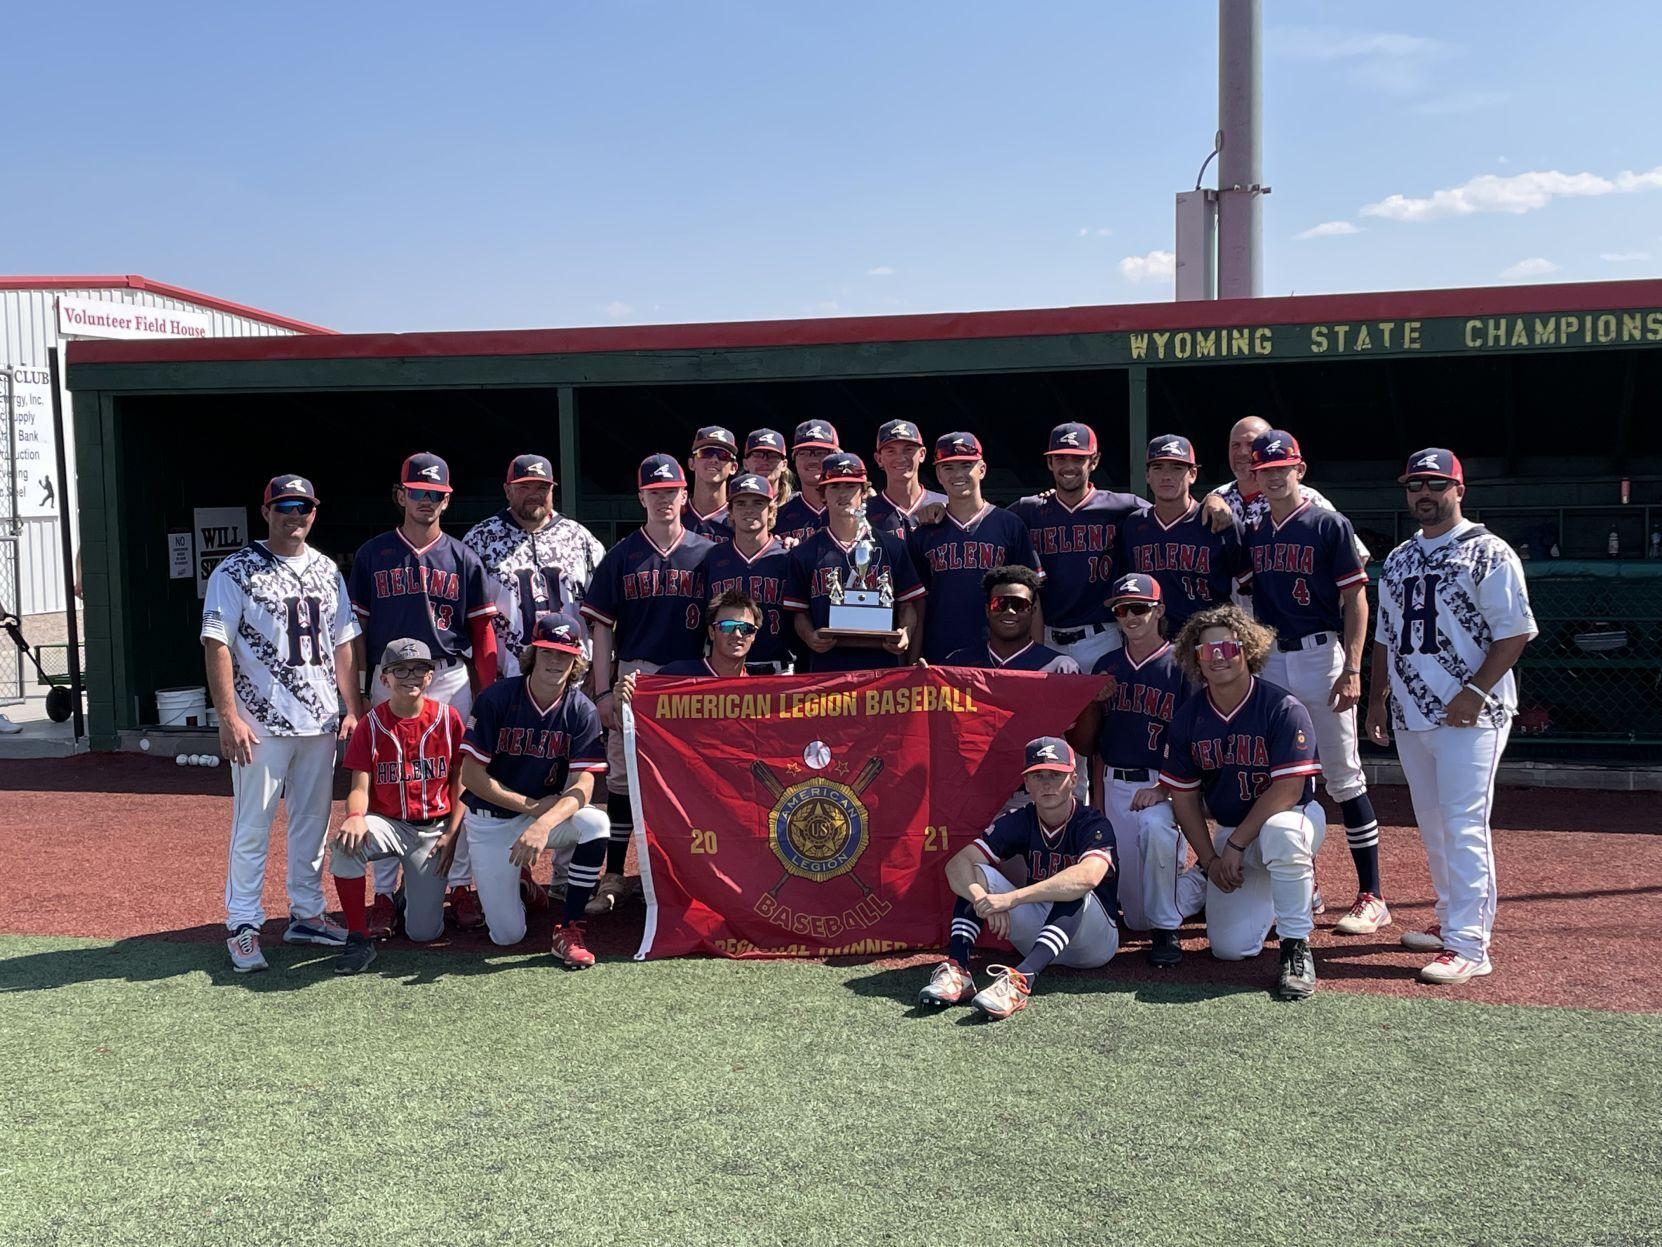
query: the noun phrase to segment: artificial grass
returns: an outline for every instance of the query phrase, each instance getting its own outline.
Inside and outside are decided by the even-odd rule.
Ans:
[[[967,1011],[922,1015],[911,1003],[928,970],[786,963],[608,962],[582,975],[555,970],[546,958],[387,951],[366,976],[336,979],[327,950],[268,949],[272,971],[233,976],[218,945],[0,937],[0,1240],[8,1244],[640,1244],[1287,1244],[1638,1243],[1662,1241],[1662,1017],[1322,994],[1302,1005],[1277,1005],[1262,992],[1047,976],[1029,1011],[998,1025],[966,1024]]]

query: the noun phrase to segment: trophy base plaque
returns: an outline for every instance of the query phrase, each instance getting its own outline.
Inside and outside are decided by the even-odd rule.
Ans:
[[[879,590],[846,589],[841,603],[835,602],[830,606],[827,625],[822,631],[842,644],[871,647],[880,647],[898,641],[902,634],[894,625],[894,611],[891,605],[881,604]]]

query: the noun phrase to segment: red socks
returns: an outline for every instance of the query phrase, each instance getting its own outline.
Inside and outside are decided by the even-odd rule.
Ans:
[[[358,935],[367,935],[366,888],[367,880],[365,876],[346,878],[335,876],[334,880],[347,930]]]

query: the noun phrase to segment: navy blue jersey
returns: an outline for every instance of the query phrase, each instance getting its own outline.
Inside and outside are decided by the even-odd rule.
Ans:
[[[948,513],[938,523],[913,529],[908,540],[912,557],[931,598],[925,615],[922,657],[932,664],[943,664],[950,653],[984,643],[987,636],[986,597],[981,584],[987,570],[1017,563],[1037,570],[1040,565],[1026,526],[1012,511],[988,503],[966,524]]]
[[[1280,637],[1291,640],[1326,631],[1342,631],[1341,589],[1368,582],[1367,572],[1358,554],[1352,525],[1344,516],[1306,501],[1278,525],[1269,514],[1246,531],[1246,545],[1251,560],[1254,612],[1259,621],[1275,629]]]
[[[828,523],[828,511],[823,504],[817,509],[808,502],[805,495],[799,492],[795,494],[778,509],[774,526],[774,535],[781,538],[793,538],[800,542],[817,531],[824,529]]]
[[[1168,730],[1180,706],[1188,698],[1191,688],[1178,667],[1169,641],[1137,664],[1124,647],[1103,655],[1094,666],[1093,673],[1113,675],[1117,685],[1107,700],[1100,702],[1101,720],[1097,751],[1106,767],[1124,770],[1146,769],[1159,770],[1165,754]]]
[[[792,621],[783,604],[786,589],[790,576],[790,555],[778,538],[772,538],[754,558],[747,558],[730,540],[717,543],[705,557],[706,602],[729,590],[741,590],[756,601],[763,613],[760,628],[747,660],[751,662],[789,661],[796,645]]]
[[[681,518],[684,527],[688,530],[713,541],[731,539],[732,533],[728,508],[725,503],[715,511],[707,515],[700,514],[694,506],[689,492],[688,501],[684,504]]]
[[[1026,525],[1046,576],[1040,598],[1047,627],[1069,629],[1087,624],[1112,622],[1112,613],[1105,603],[1114,580],[1129,569],[1123,563],[1121,528],[1126,518],[1149,504],[1130,494],[1092,488],[1077,506],[1070,508],[1055,495],[1022,497],[1011,509]]]
[[[487,774],[505,789],[534,800],[565,791],[573,772],[590,772],[598,779],[608,770],[599,716],[592,702],[580,691],[569,688],[549,707],[538,706],[531,694],[527,677],[510,677],[482,691],[474,705],[460,749],[485,766]],[[517,813],[493,804],[469,790],[464,797],[471,810],[500,817],[516,817]]]
[[[702,657],[697,659],[688,659],[666,664],[655,671],[652,675],[706,678],[718,677],[718,673],[710,666],[707,658]]]
[[[684,529],[668,550],[658,548],[642,528],[625,537],[605,555],[590,581],[581,609],[587,619],[614,628],[616,658],[659,664],[700,655],[704,646],[703,606],[707,599],[702,564],[714,543]]]
[[[1057,674],[1079,674],[1079,666],[1073,658],[1037,642],[1029,641],[1024,647],[1003,660],[994,654],[987,642],[957,650],[946,658],[944,665],[996,670],[1023,671]]]
[[[1030,804],[1000,814],[984,835],[972,842],[992,866],[1018,857],[1027,865],[1028,884],[1047,879],[1086,859],[1099,859],[1108,863],[1109,871],[1094,892],[1112,915],[1117,902],[1116,865],[1113,854],[1114,836],[1110,822],[1102,812],[1076,800],[1069,821],[1053,832],[1046,830],[1038,817],[1037,807]]]
[[[1212,817],[1219,826],[1234,828],[1244,819],[1261,793],[1274,781],[1295,776],[1305,777],[1298,806],[1314,798],[1314,777],[1321,773],[1310,714],[1294,695],[1255,677],[1247,697],[1229,716],[1219,712],[1206,691],[1185,700],[1170,727],[1168,746],[1160,773],[1161,784],[1175,790],[1201,790]]]
[[[355,555],[347,585],[354,612],[362,622],[367,652],[375,663],[389,642],[407,637],[426,643],[435,659],[459,659],[472,650],[467,621],[498,611],[480,557],[460,541],[445,534],[417,550],[398,529],[366,542]]]
[[[1250,567],[1244,548],[1242,527],[1236,522],[1222,532],[1212,532],[1199,503],[1194,501],[1185,515],[1168,526],[1150,506],[1126,518],[1121,531],[1126,571],[1151,575],[1160,585],[1170,633],[1174,635],[1191,615],[1214,605],[1228,603],[1234,590],[1251,579]]]
[[[935,504],[946,505],[947,496],[938,492],[925,490],[917,502],[910,508],[902,509],[884,494],[879,493],[866,501],[866,516],[873,531],[882,531],[904,536],[917,527],[916,513],[925,507]]]
[[[842,545],[828,528],[816,532],[790,551],[790,573],[784,604],[787,610],[806,611],[813,628],[829,626],[832,582],[845,583],[852,566],[850,559],[851,545]],[[919,599],[926,593],[903,540],[888,533],[873,533],[874,547],[870,573],[874,581],[885,570],[889,571],[897,612],[901,603]],[[807,669],[816,672],[877,669],[900,666],[901,657],[881,648],[839,645],[825,653],[806,653]]]

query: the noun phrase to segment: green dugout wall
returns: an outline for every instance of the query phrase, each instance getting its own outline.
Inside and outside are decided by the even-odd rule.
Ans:
[[[259,489],[277,471],[311,475],[324,501],[313,541],[339,557],[395,522],[391,482],[404,455],[429,448],[449,459],[458,491],[446,524],[456,532],[500,506],[502,471],[513,454],[536,449],[557,463],[559,506],[611,540],[638,521],[631,471],[645,453],[686,451],[693,428],[708,423],[785,431],[809,416],[832,420],[848,447],[869,455],[878,423],[903,414],[932,434],[973,429],[989,449],[989,495],[1001,502],[1049,483],[1041,460],[1047,428],[1064,419],[1093,424],[1105,448],[1098,483],[1142,491],[1140,457],[1150,435],[1178,431],[1196,440],[1206,487],[1229,478],[1223,450],[1230,423],[1256,413],[1301,437],[1315,483],[1349,514],[1378,556],[1408,532],[1395,477],[1407,452],[1423,444],[1452,445],[1468,466],[1468,509],[1515,543],[1559,547],[1560,562],[1531,561],[1544,635],[1526,660],[1535,749],[1559,756],[1654,753],[1662,737],[1662,561],[1643,557],[1662,511],[1662,285],[1652,281],[877,318],[555,330],[72,344],[69,355],[79,458],[90,726],[96,748],[155,720],[154,689],[201,682],[196,578],[169,578],[169,533],[191,533],[198,508],[245,507],[257,533]],[[1612,531],[1621,557],[1606,557]]]

